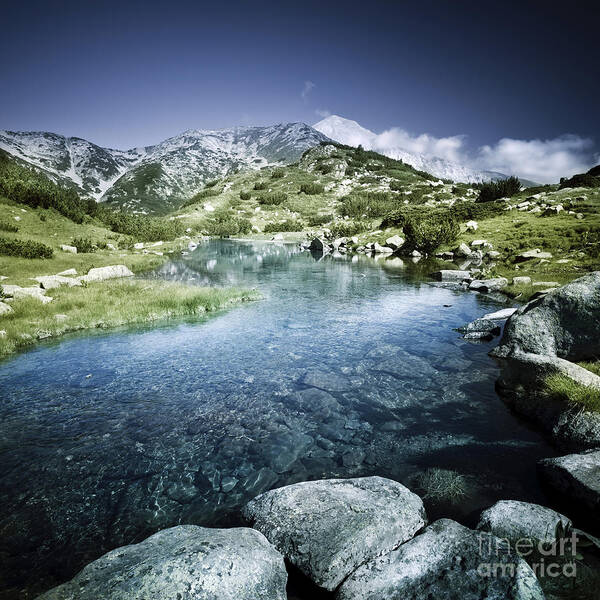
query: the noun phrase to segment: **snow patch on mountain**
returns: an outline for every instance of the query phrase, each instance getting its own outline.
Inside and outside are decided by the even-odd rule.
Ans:
[[[391,147],[382,145],[377,134],[363,127],[355,121],[335,115],[330,115],[312,126],[313,128],[334,140],[347,145],[354,146],[362,145],[365,149],[373,150],[397,160],[401,160],[417,169],[444,179],[448,179],[459,182],[478,183],[498,179],[505,179],[507,175],[490,171],[479,171],[437,156],[429,156],[424,154],[412,152],[400,147]]]

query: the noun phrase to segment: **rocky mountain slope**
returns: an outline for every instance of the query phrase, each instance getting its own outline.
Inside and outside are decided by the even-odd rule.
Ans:
[[[427,172],[444,179],[448,179],[459,182],[478,183],[505,178],[509,175],[491,171],[478,171],[457,163],[435,156],[431,156],[410,152],[400,147],[388,148],[381,148],[377,141],[378,135],[363,127],[355,121],[343,118],[336,115],[332,115],[313,125],[314,128],[333,140],[345,144],[353,146],[361,145],[366,149],[375,150],[391,158],[405,162],[419,170]]]
[[[327,139],[325,135],[302,123],[289,123],[263,127],[238,127],[221,130],[190,130],[153,146],[131,149],[126,151],[103,148],[80,138],[69,138],[48,132],[20,132],[0,131],[0,148],[42,171],[56,182],[76,187],[82,195],[140,212],[164,213],[176,207],[199,190],[208,181],[240,170],[260,168],[267,165],[291,163],[298,160],[305,151]]]

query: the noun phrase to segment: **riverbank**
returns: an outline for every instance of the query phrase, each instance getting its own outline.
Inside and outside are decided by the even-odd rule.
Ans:
[[[175,283],[141,280],[114,280],[90,284],[84,287],[66,287],[52,290],[52,302],[42,303],[35,297],[23,298],[10,304],[12,311],[2,316],[0,323],[0,359],[31,346],[40,341],[87,329],[105,329],[127,325],[136,325],[186,317],[197,317],[242,302],[259,299],[260,295],[256,291],[233,288],[204,288]]]

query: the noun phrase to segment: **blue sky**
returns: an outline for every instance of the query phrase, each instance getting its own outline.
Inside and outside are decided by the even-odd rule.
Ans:
[[[566,133],[583,142],[566,144],[566,152],[575,152],[580,163],[594,162],[600,138],[597,24],[600,10],[591,3],[575,2],[555,8],[545,2],[379,2],[180,2],[67,2],[25,2],[4,7],[0,52],[3,87],[0,97],[0,128],[15,130],[46,130],[83,137],[101,145],[123,148],[154,143],[187,129],[294,121],[313,123],[327,112],[347,117],[376,132],[397,128],[413,136],[426,133],[436,139],[460,136],[464,156],[481,156],[486,146],[495,152],[500,139],[560,141]]]

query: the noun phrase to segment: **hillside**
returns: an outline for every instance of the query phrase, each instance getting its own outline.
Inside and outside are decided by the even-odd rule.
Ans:
[[[206,181],[242,170],[258,169],[271,164],[285,164],[298,160],[304,151],[328,138],[303,123],[288,123],[265,127],[239,127],[221,130],[191,130],[152,146],[123,151],[101,147],[80,138],[69,138],[48,132],[0,132],[0,148],[44,173],[55,182],[75,188],[81,195],[141,213],[163,214],[175,208],[201,188]]]

